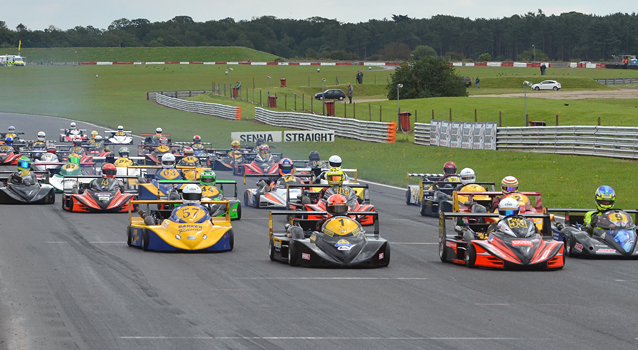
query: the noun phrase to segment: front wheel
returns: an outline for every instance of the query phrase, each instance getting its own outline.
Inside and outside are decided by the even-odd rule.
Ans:
[[[269,241],[269,257],[271,261],[276,261],[275,256],[273,240],[272,237]]]
[[[132,245],[132,239],[131,232],[131,228],[130,224],[127,228],[127,244],[130,248]]]
[[[289,265],[294,266],[298,265],[298,258],[299,260],[297,249],[296,251],[295,242],[292,240],[289,241],[288,254],[288,261]]]
[[[230,248],[229,251],[232,251],[234,247],[234,234],[232,230],[231,230],[228,232],[229,236],[229,244]]]
[[[558,91],[558,87],[553,87],[554,92],[555,91]]]
[[[534,90],[536,91],[540,91],[540,87],[535,87]]]
[[[466,266],[470,268],[474,268],[475,267],[476,257],[476,249],[472,243],[468,242],[466,250],[466,254],[465,258]]]
[[[237,209],[237,218],[234,220],[239,220],[241,219],[242,211],[242,206],[240,202],[238,202]]]
[[[445,235],[444,234],[441,238],[440,236],[439,249],[439,255],[440,259],[442,262],[446,262],[447,260],[447,254],[446,243],[447,239]]]
[[[420,212],[421,216],[427,216],[426,211],[426,205],[424,200],[422,198],[420,206]]]

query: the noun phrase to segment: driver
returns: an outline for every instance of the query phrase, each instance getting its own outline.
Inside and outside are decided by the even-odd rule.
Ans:
[[[31,160],[25,156],[21,156],[17,162],[17,171],[13,173],[9,179],[9,182],[13,184],[23,184],[21,183],[29,184],[33,184],[37,183],[37,179],[35,173],[31,172]]]
[[[503,196],[498,197],[498,196],[494,197],[492,201],[492,208],[498,208],[500,201],[507,197],[507,195],[514,193],[518,193],[519,181],[513,176],[507,176],[502,179],[501,186]]]
[[[342,165],[342,161],[341,157],[337,155],[334,155],[329,158],[328,162],[329,166],[330,169],[334,168],[338,168],[340,169]],[[326,177],[327,171],[323,171],[315,178],[316,179],[312,182],[317,184],[321,183],[321,181],[326,179]],[[346,178],[347,178],[344,173],[344,182]]]
[[[6,137],[10,137],[15,138],[17,136],[15,132],[15,127],[13,126],[9,126],[8,131],[8,133],[4,136]]]
[[[440,180],[445,180],[446,178],[454,176],[459,176],[456,174],[457,168],[457,167],[455,163],[451,161],[444,163],[444,169],[443,167],[444,174],[443,178]]]
[[[206,214],[194,222],[187,222],[190,223],[202,223],[206,221],[211,219],[210,215],[207,208],[201,205],[202,194],[202,190],[198,185],[194,184],[189,184],[184,187],[182,194],[182,198],[183,196],[182,204],[174,209],[173,210],[169,220],[178,223],[187,223],[184,218],[179,216],[178,212],[186,207],[190,207],[192,212],[198,209],[203,211]],[[198,217],[197,213],[193,213],[192,215],[193,219]]]
[[[121,147],[118,152],[120,157],[115,161],[114,165],[117,167],[128,167],[133,165],[134,164],[132,160],[130,158],[129,160],[130,152],[129,148],[125,147]]]
[[[605,212],[614,208],[615,202],[615,193],[614,189],[609,186],[604,185],[599,187],[596,191],[595,198],[597,209],[598,210],[586,212],[584,219],[584,224],[587,228],[587,231],[591,234],[598,220],[598,217]]]
[[[193,140],[192,144],[194,145],[197,144],[201,144],[201,136],[199,135],[195,135],[193,136]]]
[[[117,128],[117,132],[114,134],[117,136],[125,136],[125,134],[124,129],[122,125],[119,125]]]
[[[69,152],[74,153],[80,154],[84,153],[84,149],[80,146],[82,146],[82,139],[78,136],[73,139],[73,147],[70,148]]]
[[[91,132],[91,139],[94,139],[98,134],[99,133],[95,130],[94,130],[92,131]]]
[[[259,146],[259,151],[255,159],[256,161],[261,162],[267,162],[271,160],[272,159],[272,155],[270,152],[269,147],[267,144],[263,144]]]
[[[46,136],[45,132],[41,131],[37,133],[37,140],[32,144],[32,148],[45,148],[46,146],[45,139],[46,141]]]
[[[175,167],[176,163],[174,154],[169,153],[165,153],[167,154],[162,155],[161,161],[162,165],[162,169],[156,173],[156,180],[182,180],[182,175]]]
[[[14,152],[13,143],[13,137],[9,136],[7,136],[4,141],[4,145],[0,146],[0,152],[5,153],[7,153]]]
[[[504,198],[499,204],[498,210],[499,214],[499,219],[497,222],[490,224],[487,231],[487,235],[497,231],[502,227],[502,231],[507,231],[511,227],[522,227],[520,222],[524,221],[524,227],[534,227],[536,233],[538,233],[538,229],[532,220],[530,220],[520,215],[520,205],[518,201],[513,198]]]
[[[293,161],[288,158],[283,158],[279,163],[279,172],[281,177],[274,183],[270,185],[277,188],[285,188],[287,183],[296,183],[303,184],[303,181],[298,177],[294,175],[294,168]]]
[[[180,166],[197,167],[201,167],[201,163],[198,158],[194,156],[194,149],[188,146],[183,148],[183,158],[179,161],[177,165]]]
[[[328,214],[317,222],[315,230],[318,231],[323,231],[323,227],[326,222],[338,216],[346,216],[349,209],[348,202],[346,197],[340,194],[334,194],[327,199],[326,210]]]
[[[97,191],[109,188],[113,182],[117,182],[117,184],[120,188],[121,192],[123,189],[123,185],[119,183],[119,182],[116,178],[117,173],[117,169],[115,165],[111,163],[106,163],[101,167],[102,175],[102,179],[97,178],[91,181],[90,188]]]
[[[152,137],[155,139],[159,139],[163,137],[162,132],[163,132],[162,128],[158,127],[157,129],[156,127],[156,134]]]
[[[325,188],[321,190],[319,197],[327,200],[331,196],[335,194],[340,194],[344,196],[348,199],[355,197],[360,205],[363,201],[356,193],[351,187],[342,185],[345,179],[345,175],[341,169],[342,168],[334,167],[327,171],[325,176],[327,180],[330,187]]]

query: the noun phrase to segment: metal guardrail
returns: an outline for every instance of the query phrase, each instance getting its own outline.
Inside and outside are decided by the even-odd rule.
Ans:
[[[497,150],[519,151],[540,153],[581,155],[628,159],[638,159],[638,127],[588,126],[547,126],[543,127],[497,127]],[[415,144],[424,145],[430,145],[430,124],[415,123]]]
[[[617,85],[634,84],[638,83],[638,78],[611,78],[609,79],[593,79],[596,81],[602,84],[607,85]]]
[[[153,97],[156,103],[167,107],[184,111],[208,115],[231,120],[241,120],[241,107],[230,106],[219,104],[184,100],[179,98],[180,92],[176,91],[174,96],[179,96],[177,97],[167,96],[168,93],[154,93]],[[181,91],[183,98],[185,93],[190,91]],[[150,92],[147,99],[151,100]]]
[[[278,112],[256,107],[255,112],[255,119],[260,122],[270,125],[280,127],[290,127],[303,130],[334,130],[336,136],[364,141],[387,143],[396,142],[396,122],[387,123],[381,122],[364,121],[360,120],[311,114],[307,113]]]
[[[154,102],[156,102],[156,96],[161,94],[162,95],[181,99],[200,95],[208,93],[212,93],[214,91],[206,90],[190,90],[186,91],[171,91],[151,92],[147,92],[147,100]]]

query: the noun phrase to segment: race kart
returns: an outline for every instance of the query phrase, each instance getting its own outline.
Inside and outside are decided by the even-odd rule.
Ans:
[[[213,170],[232,171],[234,175],[243,175],[243,165],[252,162],[258,154],[246,148],[243,148],[238,150],[232,149],[212,149],[208,150],[211,157],[211,162],[213,162]]]
[[[595,209],[566,209],[550,208],[547,212],[562,212],[565,216],[565,224],[556,223],[554,227],[554,239],[563,242],[565,246],[565,254],[571,257],[596,258],[618,258],[633,259],[638,258],[638,250],[636,228],[635,223],[630,214],[637,214],[638,210],[622,210],[614,209],[604,212],[597,219],[595,226],[590,234],[583,225],[585,213],[589,211],[595,211]]]
[[[423,183],[426,182],[430,183],[437,182],[443,178],[444,174],[415,173],[409,173],[408,171],[407,176],[406,205],[420,205],[421,201],[423,197]],[[411,178],[419,177],[419,184],[410,184]]]
[[[211,217],[207,211],[195,206],[180,206],[172,218],[174,204],[182,204],[181,200],[172,201],[158,200],[131,200],[131,206],[146,205],[146,211],[140,210],[140,216],[144,215],[145,217],[133,217],[129,210],[129,225],[127,229],[127,243],[129,247],[136,247],[144,250],[169,251],[229,251],[233,249],[234,243],[234,236],[232,228],[228,201],[213,201],[203,200],[201,205],[225,205],[227,209],[225,217]],[[171,209],[150,209],[151,204]],[[175,216],[181,222],[174,221]]]
[[[247,160],[243,163],[239,165],[237,174],[234,170],[234,175],[255,174],[264,175],[268,175],[279,174],[279,166],[278,161],[284,156],[280,153],[271,153],[270,159],[266,161],[258,161],[256,157],[250,162]]]
[[[261,208],[272,208],[287,209],[291,197],[296,200],[302,195],[302,188],[294,188],[288,189],[287,185],[298,184],[304,184],[303,179],[311,176],[298,174],[283,177],[278,174],[268,177],[263,175],[255,174],[250,175],[244,175],[244,185],[246,182],[246,177],[259,177],[260,179],[256,184],[256,188],[250,188],[245,191],[244,196],[244,205],[248,207]]]
[[[21,154],[13,147],[3,146],[1,147],[0,148],[0,165],[15,165],[17,164],[17,160],[21,157]]]
[[[326,188],[330,191],[331,189],[329,185],[317,184],[291,184],[287,186],[289,191],[297,188],[302,189],[302,194],[296,198],[289,194],[285,196],[288,200],[287,208],[299,211],[303,211],[311,213],[304,218],[310,221],[318,222],[326,217],[320,212],[325,212],[327,201],[321,197],[322,193],[314,190]],[[362,213],[351,217],[355,219],[365,226],[374,224],[374,216],[364,215],[366,213],[375,211],[375,207],[371,204],[367,194],[368,185],[352,184],[354,185],[343,185],[352,189],[347,191],[341,187],[336,194],[341,194],[346,197],[350,213]],[[362,198],[359,193],[366,194]],[[357,189],[363,189],[357,193]]]
[[[69,181],[71,184],[70,189],[66,188],[63,195],[62,209],[73,212],[125,212],[129,210],[129,201],[133,199],[137,194],[137,190],[122,190],[119,185],[117,180],[109,179],[94,175],[93,176],[81,175],[64,176],[64,182]],[[89,183],[83,183],[78,181],[81,179],[97,180],[94,187]],[[132,176],[130,177],[115,177],[121,180],[136,179]],[[133,212],[137,209],[133,207]]]
[[[112,145],[129,145],[133,144],[132,131],[125,131],[121,132],[116,130],[106,130],[104,140],[105,138],[105,144]]]
[[[419,213],[423,216],[427,216],[438,217],[441,211],[453,211],[455,197],[457,198],[456,201],[463,200],[463,197],[456,197],[454,196],[454,192],[463,189],[464,185],[454,180],[451,182],[446,181],[428,182],[420,182],[420,190],[422,194]],[[473,184],[490,188],[493,193],[494,191],[494,182],[475,182]],[[476,198],[481,197],[477,195]]]
[[[55,191],[53,187],[47,183],[49,174],[47,171],[43,172],[32,171],[28,172],[24,172],[21,183],[17,184],[8,181],[14,172],[0,172],[0,200],[0,204],[53,204],[55,201]],[[30,174],[35,174],[36,179],[35,182]]]
[[[271,211],[269,217],[269,256],[271,261],[276,261],[287,263],[292,266],[361,268],[384,267],[388,266],[390,261],[390,246],[386,239],[380,237],[378,220],[371,220],[375,222],[374,231],[370,233],[366,232],[360,224],[348,216],[337,216],[328,218],[318,229],[304,230],[306,219],[292,218],[292,224],[285,224],[285,231],[274,231],[273,216],[282,215],[296,216],[300,214],[310,214],[296,211]],[[373,212],[368,212],[363,215],[377,217],[379,213]],[[313,214],[328,215],[326,211]],[[350,215],[361,213],[346,213]]]
[[[61,142],[74,142],[72,141],[78,137],[80,137],[84,143],[88,140],[87,134],[87,130],[85,129],[60,129],[60,133],[59,140]]]
[[[477,218],[498,218],[498,214],[488,213],[456,213],[442,212],[439,221],[439,257],[442,262],[448,262],[473,267],[483,267],[505,269],[562,269],[565,263],[564,246],[563,242],[552,240],[551,217],[547,214],[522,214],[518,216],[507,217],[496,223],[490,224]],[[449,235],[446,224],[451,219],[457,219],[470,217],[470,224],[454,225],[454,233]],[[542,220],[542,229],[538,230],[531,218]]]
[[[220,201],[228,201],[230,204],[230,214],[231,220],[237,220],[241,219],[242,210],[241,203],[237,197],[237,182],[234,180],[217,180],[215,186],[202,186],[199,181],[181,180],[158,180],[158,183],[163,186],[173,186],[167,192],[167,198],[171,200],[175,199],[176,200],[182,198],[181,193],[184,186],[188,184],[195,184],[201,187],[202,193],[202,198],[207,200]],[[227,210],[224,205],[215,204],[208,206],[209,213],[214,217],[225,216]],[[234,187],[233,192],[226,190],[230,184]]]
[[[159,141],[159,137],[155,134],[149,133],[145,133],[140,135],[145,138],[142,143],[138,146],[140,155],[144,155],[153,152],[156,148],[160,146]],[[171,144],[171,134],[163,134],[162,136],[167,138],[169,147]]]
[[[144,166],[129,166],[126,171],[130,171],[133,169],[140,169],[145,176],[138,179],[139,183],[139,199],[148,199],[167,198],[168,192],[172,187],[168,184],[161,184],[157,181],[164,180],[174,181],[185,180],[193,180],[198,179],[201,172],[208,168],[185,167],[179,166],[175,168],[169,168],[165,169],[161,166],[154,166],[146,165]],[[157,169],[157,173],[153,174],[148,173],[148,169]],[[187,178],[190,172],[191,177]]]

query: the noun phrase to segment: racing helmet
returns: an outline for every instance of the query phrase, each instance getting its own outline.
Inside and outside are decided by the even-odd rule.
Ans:
[[[80,156],[78,154],[74,153],[73,153],[68,156],[68,163],[79,164],[80,164]]]
[[[91,131],[91,134],[92,138],[95,138],[98,134],[99,133],[95,130]]]
[[[256,147],[259,148],[259,146],[260,146],[265,143],[265,140],[261,137],[257,139],[256,143]]]
[[[344,215],[348,212],[348,206],[346,197],[340,194],[336,194],[329,197],[326,210],[329,214],[333,216]]]
[[[159,139],[159,144],[163,146],[167,146],[168,144],[168,139],[164,136]]]
[[[6,145],[11,146],[12,146],[13,142],[13,137],[9,136],[7,136],[4,141]]]
[[[129,148],[125,147],[121,147],[119,150],[119,155],[120,157],[124,157],[128,158],[130,154],[130,152]]]
[[[183,199],[183,203],[186,204],[200,204],[201,202],[202,195],[202,191],[200,187],[198,185],[194,184],[189,184],[184,187],[184,188],[182,192]]]
[[[211,186],[215,185],[216,181],[216,174],[214,171],[210,170],[205,170],[201,173],[200,178],[200,185],[207,185]]]
[[[280,161],[279,166],[280,175],[284,176],[287,175],[292,175],[293,173],[293,164],[292,160],[288,158],[285,158]]]
[[[119,125],[117,128],[117,130],[121,132],[125,130],[124,129],[122,125]]]
[[[163,169],[164,168],[173,168],[175,165],[175,157],[173,154],[169,153],[165,153],[164,155],[163,153],[161,160]]]
[[[500,200],[498,211],[499,209],[499,218],[503,218],[507,216],[514,216],[519,214],[520,210],[520,206],[518,202],[518,201],[513,198],[506,198],[501,201]]]
[[[309,160],[312,161],[319,161],[320,159],[320,154],[319,152],[315,150],[316,151],[311,151],[309,154]]]
[[[156,133],[161,134],[163,132],[162,128],[158,128],[160,127],[156,128]]]
[[[345,179],[345,175],[341,169],[341,168],[337,167],[333,167],[328,170],[328,171],[325,176],[326,180],[327,178],[328,183],[331,187],[333,186],[342,185]]]
[[[46,137],[46,136],[45,132],[41,131],[39,132],[38,132],[37,136],[37,140],[41,142],[44,142]]]
[[[460,173],[461,182],[464,186],[465,185],[476,182],[476,176],[474,171],[470,168],[464,168]]]
[[[259,146],[259,154],[263,157],[261,158],[265,158],[269,157],[270,154],[269,147],[267,144],[263,144]]]
[[[446,162],[443,169],[444,173],[446,176],[456,174],[457,168],[457,167],[455,163],[450,161],[451,162]]]
[[[82,144],[82,139],[79,137],[77,137],[73,139],[73,142],[74,146],[80,147]]]
[[[114,164],[110,163],[105,163],[102,167],[102,177],[115,178],[115,177],[117,173],[117,169]]]
[[[240,142],[237,140],[233,140],[231,143],[231,148],[234,149],[239,149],[240,147]]]
[[[47,153],[51,153],[53,154],[57,153],[57,150],[55,146],[53,145],[48,145],[47,148]]]
[[[337,167],[341,167],[342,163],[342,159],[338,155],[334,155],[329,158],[329,164],[331,168]]]
[[[96,135],[94,139],[96,141],[94,142],[98,142],[102,141],[103,137],[100,135]]]
[[[506,176],[502,181],[501,185],[502,189],[502,192],[505,194],[513,193],[518,191],[518,187],[519,185],[518,181],[515,177],[511,176]]]
[[[8,131],[11,133],[15,132],[15,127],[13,126],[9,126]]]
[[[70,125],[71,129],[76,129],[77,126],[75,122],[71,122]]]
[[[601,186],[596,190],[595,197],[596,204],[599,211],[603,211],[613,209],[615,202],[615,191],[610,186]]]
[[[17,170],[22,171],[30,170],[31,161],[30,158],[29,158],[25,156],[22,156],[18,159],[17,164]]]
[[[186,146],[188,147],[184,147],[183,152],[184,157],[194,156],[194,151],[192,147]]]

